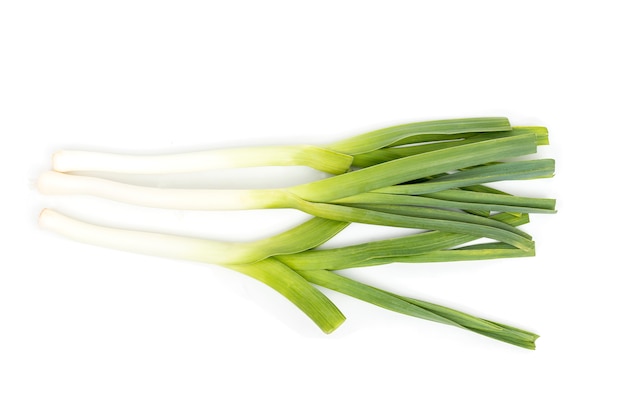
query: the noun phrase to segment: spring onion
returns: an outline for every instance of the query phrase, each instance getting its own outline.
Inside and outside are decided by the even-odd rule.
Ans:
[[[508,119],[500,117],[443,120],[419,122],[385,128],[351,137],[325,147],[309,145],[271,146],[212,150],[173,154],[149,155],[135,155],[88,151],[62,150],[54,154],[52,160],[52,170],[60,172],[90,171],[136,173],[142,174],[195,172],[214,169],[269,166],[284,166],[295,165],[308,166],[321,171],[336,174],[345,172],[350,168],[355,154],[371,152],[397,144],[420,142],[426,140],[442,140],[489,132],[495,132],[499,137],[513,131]]]
[[[130,230],[99,226],[74,219],[50,209],[45,209],[40,213],[39,224],[43,228],[84,243],[150,255],[217,264],[245,274],[266,284],[287,298],[306,314],[326,333],[332,332],[346,319],[330,300],[311,284],[337,291],[393,311],[470,330],[500,340],[527,348],[534,348],[533,342],[538,336],[532,333],[483,319],[442,306],[415,299],[404,297],[350,280],[328,269],[304,268],[298,257],[307,256],[310,250],[303,250],[286,257],[268,257],[256,262],[240,264],[229,264],[234,260],[231,252],[242,253],[236,248],[241,245],[244,254],[252,247],[262,248],[276,238],[279,242],[273,247],[280,247],[285,233],[256,242],[248,243],[226,243],[166,234]],[[411,259],[411,254],[430,253],[407,245],[409,238],[397,238],[395,243],[404,240],[404,245],[396,246],[400,251],[393,250],[389,241],[379,241],[377,248],[357,245],[341,248],[363,258],[361,262],[356,262],[351,266],[364,266],[371,257],[390,257],[396,261],[395,257],[400,256],[403,262],[420,262]],[[347,225],[343,224],[317,223],[313,218],[304,227],[321,226],[318,242],[328,239]],[[468,236],[456,236],[452,239],[448,236],[438,236],[439,247],[446,247],[468,239]],[[305,230],[299,225],[285,234],[300,235]],[[331,264],[325,268],[335,269]],[[467,252],[473,250],[468,246]],[[423,235],[417,234],[418,239]]]

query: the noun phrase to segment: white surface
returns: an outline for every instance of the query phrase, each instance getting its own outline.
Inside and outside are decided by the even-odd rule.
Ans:
[[[430,416],[624,415],[623,388],[624,363],[622,267],[620,204],[625,84],[623,46],[626,33],[617,2],[399,2],[151,2],[145,1],[73,2],[6,1],[0,7],[0,137],[2,141],[2,258],[0,276],[0,416],[97,416],[396,415],[400,413]],[[63,148],[156,153],[259,144],[300,143],[322,144],[373,128],[416,120],[489,115],[509,117],[515,124],[543,124],[550,128],[552,145],[541,150],[542,156],[557,158],[556,178],[522,185],[527,194],[558,198],[558,215],[538,216],[525,228],[538,241],[536,258],[466,264],[390,266],[352,272],[362,280],[540,332],[537,351],[527,351],[449,327],[389,313],[336,294],[329,294],[349,318],[337,332],[327,337],[283,299],[252,280],[216,267],[147,257],[81,245],[38,230],[35,222],[40,209],[47,206],[101,223],[233,239],[264,236],[304,218],[294,212],[188,213],[142,209],[83,197],[56,198],[39,196],[32,185],[39,173],[48,169],[51,152]],[[314,176],[311,172],[262,171],[240,174],[258,187],[274,179],[297,182]],[[224,184],[225,174],[216,174],[207,184]],[[370,230],[355,228],[357,240]]]

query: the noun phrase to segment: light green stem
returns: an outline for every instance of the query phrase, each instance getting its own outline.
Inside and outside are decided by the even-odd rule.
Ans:
[[[235,265],[227,265],[231,269],[243,273],[264,283],[277,291],[289,300],[314,321],[324,333],[331,333],[345,321],[345,317],[331,301],[298,273],[274,258],[270,258],[253,264]]]

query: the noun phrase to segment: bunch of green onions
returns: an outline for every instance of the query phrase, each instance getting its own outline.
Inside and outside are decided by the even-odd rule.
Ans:
[[[307,145],[242,148],[164,155],[141,156],[79,151],[59,151],[53,157],[52,170],[41,175],[37,186],[45,194],[86,194],[142,206],[187,210],[296,209],[311,215],[311,219],[290,230],[259,241],[231,243],[167,234],[105,227],[83,222],[50,209],[44,209],[40,216],[41,227],[82,242],[129,251],[216,264],[248,275],[268,285],[290,300],[327,334],[333,331],[346,319],[342,313],[317,287],[328,288],[396,312],[459,327],[525,348],[534,349],[537,334],[474,316],[453,309],[385,291],[348,278],[337,272],[345,269],[392,263],[444,262],[534,256],[534,241],[519,226],[528,223],[530,213],[555,213],[554,199],[515,196],[486,185],[494,182],[548,178],[554,174],[554,160],[529,158],[539,146],[548,144],[547,128],[535,126],[512,127],[506,118],[470,118],[411,123],[377,130],[339,141],[323,147]],[[138,186],[84,174],[88,172],[120,172],[141,175],[205,171],[209,169],[290,165],[306,166],[328,173],[325,179],[283,188],[263,189],[191,189]],[[329,249],[318,248],[352,223],[362,223],[411,229],[412,233],[406,236]]]

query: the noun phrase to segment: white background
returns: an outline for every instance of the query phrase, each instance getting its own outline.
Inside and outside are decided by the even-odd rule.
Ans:
[[[418,415],[435,416],[624,415],[624,314],[622,250],[622,162],[625,81],[623,13],[616,2],[554,2],[248,1],[123,1],[2,1],[0,8],[0,113],[2,216],[0,279],[0,416],[273,416]],[[541,156],[557,158],[557,177],[523,184],[523,194],[557,198],[559,214],[534,216],[525,229],[537,240],[537,257],[478,263],[386,266],[349,272],[351,276],[397,292],[435,301],[540,333],[536,351],[528,351],[453,328],[391,313],[334,293],[328,293],[349,319],[332,335],[323,335],[308,319],[274,292],[253,280],[215,266],[153,258],[78,244],[39,230],[35,222],[42,207],[51,207],[97,222],[235,240],[265,236],[295,224],[305,217],[288,210],[207,214],[145,209],[82,197],[43,197],[32,186],[56,149],[69,148],[154,153],[248,145],[292,143],[322,144],[375,128],[412,121],[471,116],[508,116],[514,124],[541,124],[550,128],[552,146],[541,148]],[[235,178],[257,186],[316,178],[312,171],[246,171]],[[216,174],[207,184],[224,187],[229,173]],[[356,228],[354,239],[363,239],[370,229]]]

